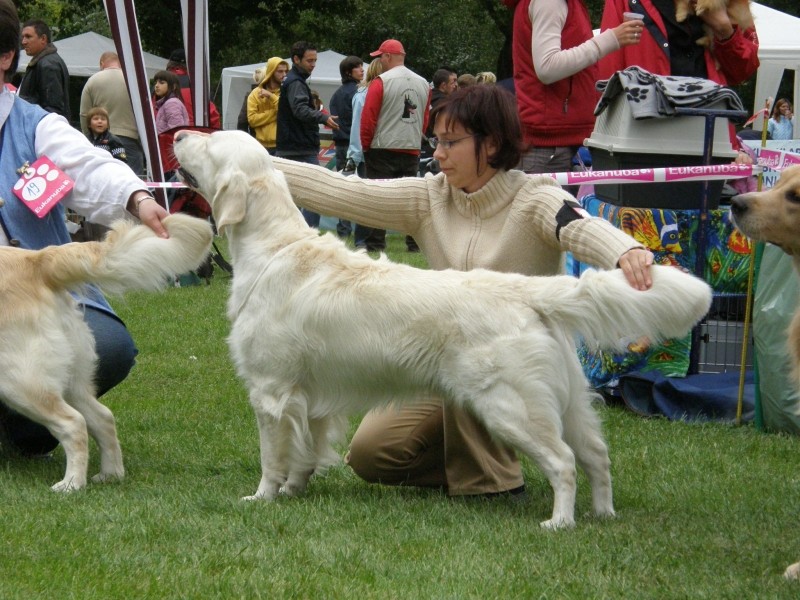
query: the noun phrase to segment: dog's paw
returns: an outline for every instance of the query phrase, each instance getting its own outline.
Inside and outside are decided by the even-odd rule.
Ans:
[[[540,527],[544,529],[553,530],[572,528],[576,525],[574,519],[570,519],[565,517],[558,519],[554,518],[540,523]]]
[[[273,496],[266,494],[261,494],[255,493],[257,494],[242,497],[240,501],[251,502],[260,501],[271,502],[275,500],[277,496]]]
[[[61,493],[68,493],[76,491],[84,487],[85,483],[83,484],[73,478],[62,480],[52,486],[51,485],[51,490]]]
[[[302,495],[306,492],[310,478],[314,472],[314,469],[310,469],[305,471],[300,471],[292,473],[288,476],[287,480],[280,489],[280,493],[286,496],[291,497]]]
[[[106,473],[101,472],[93,476],[90,480],[94,483],[105,483],[116,482],[120,481],[124,479],[124,471],[120,472],[116,472]]]
[[[307,488],[307,484],[297,484],[291,485],[287,483],[281,489],[282,494],[288,497],[294,497],[299,496],[304,494]]]
[[[254,501],[258,500],[272,502],[279,496],[281,487],[286,481],[280,477],[268,477],[264,476],[261,480],[255,494],[241,498],[244,501]]]
[[[609,519],[615,518],[616,514],[613,507],[606,507],[599,509],[594,509],[594,516],[598,518]]]
[[[800,562],[791,565],[786,569],[783,575],[785,579],[790,580],[796,580],[800,579]]]

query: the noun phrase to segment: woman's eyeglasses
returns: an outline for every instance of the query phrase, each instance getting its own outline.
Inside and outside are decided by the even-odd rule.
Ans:
[[[437,147],[441,147],[442,149],[447,150],[451,149],[455,144],[463,140],[475,137],[478,134],[474,134],[466,136],[453,140],[441,140],[435,137],[428,138],[428,142],[431,148],[435,150]]]

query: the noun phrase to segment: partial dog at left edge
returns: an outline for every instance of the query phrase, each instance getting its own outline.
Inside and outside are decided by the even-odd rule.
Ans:
[[[3,366],[0,376],[0,399],[13,410],[46,427],[65,449],[66,465],[64,478],[52,486],[53,491],[65,492],[81,489],[87,484],[89,448],[88,434],[96,440],[101,454],[100,472],[92,478],[96,483],[124,477],[123,461],[114,418],[110,410],[96,399],[94,383],[96,356],[94,339],[70,290],[81,290],[87,283],[96,284],[106,293],[119,294],[132,289],[161,289],[177,275],[197,267],[207,255],[213,236],[209,222],[176,213],[164,219],[163,224],[169,233],[169,239],[161,239],[148,227],[127,221],[117,222],[103,242],[76,242],[35,251],[0,246],[0,362]]]

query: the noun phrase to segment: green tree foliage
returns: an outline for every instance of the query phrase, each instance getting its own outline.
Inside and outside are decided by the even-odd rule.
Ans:
[[[248,0],[209,0],[209,26],[212,82],[218,81],[222,67],[260,62],[274,55],[287,56],[292,42],[303,39],[314,42],[321,51],[329,48],[345,54],[355,54],[365,59],[385,38],[397,38],[403,42],[408,52],[407,64],[428,79],[439,66],[448,65],[460,73],[492,70],[501,78],[510,75],[510,12],[500,0],[404,0],[398,3],[379,0],[274,0],[255,2]],[[19,6],[21,19],[42,18],[52,27],[56,39],[88,31],[109,35],[102,0],[27,0]],[[144,49],[166,57],[174,49],[182,46],[180,8],[180,0],[138,0],[135,6]],[[796,0],[762,0],[763,4],[799,17],[800,7]],[[595,26],[599,26],[604,0],[586,0]],[[753,106],[753,81],[738,88],[747,106]],[[786,80],[783,87],[790,88],[791,81]]]
[[[24,22],[31,19],[40,19],[46,22],[50,28],[55,40],[72,36],[89,31],[93,31],[102,35],[110,35],[110,30],[105,12],[101,0],[30,0],[23,3],[19,2],[18,9],[20,20]]]
[[[402,41],[408,53],[406,63],[409,67],[429,78],[440,66],[447,65],[459,72],[473,72],[496,69],[499,51],[504,41],[503,34],[486,10],[486,3],[475,0],[441,0],[435,3],[428,0],[407,0],[401,3],[387,3],[380,0],[354,0],[352,4],[355,11],[349,15],[341,15],[336,17],[335,39],[331,39],[331,46],[338,51],[368,58],[369,52],[376,49],[384,39],[395,38]],[[493,7],[500,2],[492,2]]]

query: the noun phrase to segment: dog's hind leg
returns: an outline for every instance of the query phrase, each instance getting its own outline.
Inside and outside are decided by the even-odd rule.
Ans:
[[[564,439],[574,452],[578,463],[588,477],[592,492],[593,512],[599,516],[614,516],[610,462],[607,446],[602,435],[599,417],[591,405],[592,394],[585,389],[575,394],[575,400],[571,403],[563,417]]]
[[[96,399],[94,386],[90,374],[94,372],[94,362],[93,353],[85,353],[81,356],[76,356],[76,363],[73,369],[73,377],[68,391],[65,395],[66,402],[79,411],[85,420],[89,435],[93,437],[97,443],[100,451],[100,472],[91,478],[93,482],[102,482],[122,479],[124,475],[124,469],[121,450],[117,435],[114,416],[110,410]]]
[[[86,424],[82,415],[59,397],[52,395],[48,400],[57,405],[53,410],[51,417],[44,422],[54,437],[58,439],[65,451],[66,461],[65,477],[51,487],[55,491],[72,491],[85,487],[87,479],[88,463],[88,437]]]
[[[330,462],[331,445],[329,439],[330,417],[325,417],[318,419],[308,418],[308,432],[298,432],[294,441],[302,446],[295,449],[290,461],[291,465],[286,482],[283,487],[283,493],[288,496],[296,496],[305,492],[311,476],[318,468],[328,466]]]
[[[110,410],[90,395],[78,403],[73,400],[69,402],[77,407],[84,417],[89,434],[95,439],[100,450],[100,471],[92,477],[92,482],[103,482],[124,479],[124,469],[121,448],[117,436],[114,416]]]
[[[66,459],[65,477],[51,487],[54,491],[65,492],[81,489],[86,486],[88,463],[88,438],[85,420],[80,413],[64,401],[58,392],[37,389],[31,386],[19,387],[14,390],[3,390],[3,396],[10,407],[32,420],[45,426],[64,448]]]
[[[467,402],[468,406],[494,436],[530,457],[542,469],[554,492],[554,505],[551,519],[541,523],[542,527],[551,529],[573,526],[577,477],[574,454],[568,445],[563,441],[559,415],[556,410],[557,402],[546,398],[553,393],[546,385],[536,385],[526,392],[531,394],[532,401],[528,403],[516,389],[509,384],[500,380],[482,393],[479,398]]]

